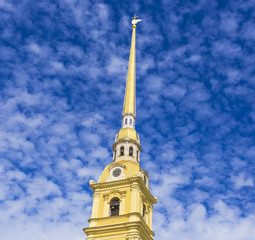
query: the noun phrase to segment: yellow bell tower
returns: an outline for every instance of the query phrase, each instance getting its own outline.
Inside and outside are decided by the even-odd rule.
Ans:
[[[94,190],[93,199],[92,215],[89,221],[89,227],[83,229],[87,236],[87,240],[153,240],[152,221],[153,204],[157,203],[157,198],[152,197],[149,186],[149,177],[148,173],[140,168],[140,155],[141,147],[139,137],[135,129],[135,121],[136,119],[135,112],[135,38],[136,24],[140,21],[135,14],[132,21],[132,37],[129,62],[122,118],[122,126],[119,132],[116,136],[115,141],[112,147],[113,151],[113,162],[108,165],[103,171],[99,179],[98,183],[90,180],[90,187]]]

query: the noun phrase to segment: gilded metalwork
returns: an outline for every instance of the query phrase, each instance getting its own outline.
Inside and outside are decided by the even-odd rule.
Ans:
[[[126,114],[131,114],[135,116],[136,111],[135,96],[135,70],[135,34],[136,26],[135,24],[140,21],[141,21],[141,19],[137,19],[138,16],[135,15],[132,20],[133,28],[132,36],[130,53],[129,62],[128,72],[127,77],[125,95],[123,109],[123,115]]]
[[[139,142],[138,134],[137,134],[135,129],[129,128],[124,128],[120,129],[120,130],[118,134],[117,140],[120,140],[128,138],[137,142]]]
[[[134,25],[137,25],[135,24],[143,20],[139,19],[136,19],[139,17],[135,14],[134,13],[134,17],[131,18],[133,19],[131,23]]]

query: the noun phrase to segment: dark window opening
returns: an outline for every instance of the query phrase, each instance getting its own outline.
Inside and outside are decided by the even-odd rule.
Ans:
[[[133,147],[130,147],[129,150],[129,155],[132,156],[133,156]]]
[[[144,204],[143,205],[143,218],[145,215],[146,208]]]
[[[125,124],[127,124],[127,119],[125,119]]]
[[[130,119],[130,124],[132,124],[132,119]]]
[[[120,155],[123,156],[124,154],[124,146],[121,146],[120,149]]]
[[[118,216],[119,214],[119,208],[120,202],[119,198],[115,197],[116,198],[111,199],[110,204],[110,212],[111,214],[109,215],[114,216]]]
[[[139,152],[137,150],[137,156],[136,154],[137,160],[138,162],[139,158],[138,160],[139,156]]]

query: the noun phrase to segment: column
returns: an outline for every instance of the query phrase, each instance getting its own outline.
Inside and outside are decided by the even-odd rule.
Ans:
[[[134,212],[139,212],[139,200],[140,202],[139,191],[140,190],[139,187],[137,185],[132,185],[131,188],[131,213]]]
[[[109,201],[108,203],[109,197],[110,196],[105,196],[104,199],[104,208],[103,217],[108,217],[109,215],[109,210],[110,212],[109,205]]]
[[[93,201],[92,214],[91,218],[97,218],[98,216],[99,205],[100,193],[95,192],[93,195]]]
[[[149,210],[150,209],[146,208],[144,218],[145,223],[149,226],[149,220],[148,222],[149,214]]]
[[[148,209],[148,219],[149,217],[148,221],[148,225],[151,230],[152,230],[152,218],[153,206],[149,206]]]
[[[126,194],[122,194],[121,196],[120,211],[120,215],[126,214],[125,213],[125,204]]]
[[[139,211],[142,216],[143,216],[143,201],[141,201],[140,204],[140,211]]]

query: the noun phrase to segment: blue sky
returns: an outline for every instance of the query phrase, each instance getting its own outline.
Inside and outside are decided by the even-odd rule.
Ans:
[[[206,240],[255,240],[255,193],[254,189],[255,155],[255,70],[254,66],[255,52],[255,0],[218,1],[214,0],[188,1],[175,0],[121,1],[58,0],[54,1],[14,1],[0,0],[0,7],[0,176],[0,226],[1,238],[11,240],[85,239],[82,228],[88,226],[87,220],[91,215],[92,193],[88,186],[89,179],[97,180],[103,168],[113,160],[111,146],[120,127],[131,36],[130,20],[134,13],[144,20],[137,26],[137,115],[136,128],[140,136],[143,149],[141,156],[141,166],[150,173],[152,195],[159,197],[154,209],[153,227],[156,234],[155,239]]]

